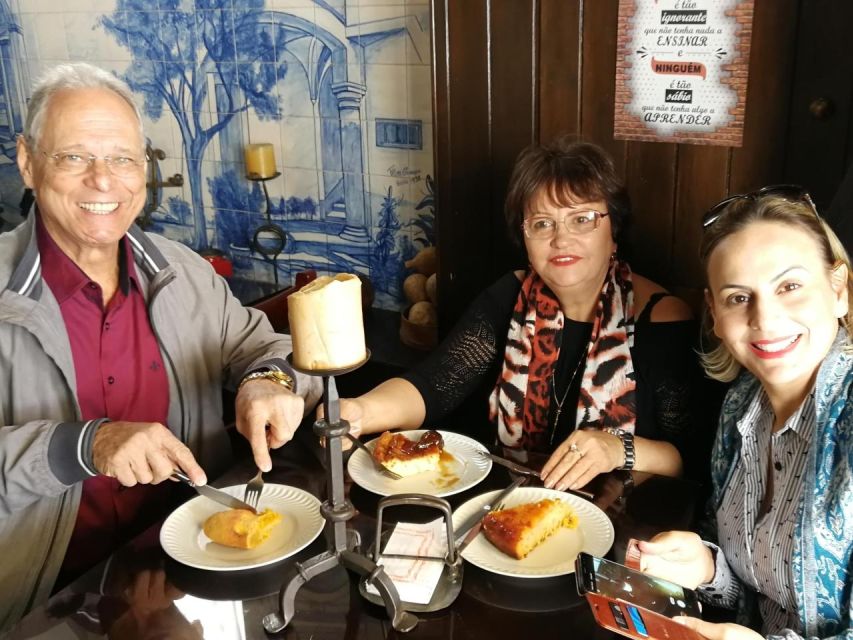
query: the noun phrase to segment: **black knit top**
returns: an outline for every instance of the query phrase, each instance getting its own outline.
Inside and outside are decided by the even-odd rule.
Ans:
[[[500,375],[511,314],[522,283],[511,271],[477,297],[444,341],[421,363],[402,377],[414,385],[422,395],[426,406],[426,424],[434,426],[471,396],[476,396],[484,416],[488,413],[488,397]],[[695,321],[650,322],[651,310],[662,295],[652,297],[636,319],[634,343],[631,353],[636,376],[636,436],[672,442],[685,455],[694,418],[692,414],[701,404],[696,397],[701,375],[695,350],[698,329]],[[571,433],[575,426],[577,405],[582,375],[573,375],[590,339],[592,324],[567,319],[564,324],[560,352],[555,371],[557,399],[565,398],[561,415],[546,452],[550,452]],[[556,405],[552,391],[550,421],[554,419]]]

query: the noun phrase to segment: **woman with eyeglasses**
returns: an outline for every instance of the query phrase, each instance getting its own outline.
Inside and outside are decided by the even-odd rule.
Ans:
[[[853,638],[850,601],[853,582],[853,354],[850,339],[853,318],[849,305],[852,282],[849,258],[835,235],[818,215],[806,192],[786,185],[728,199],[706,214],[701,254],[707,278],[706,298],[716,347],[702,356],[707,374],[725,382],[734,381],[725,399],[712,458],[712,537],[717,544],[705,543],[694,533],[668,532],[640,545],[642,570],[696,589],[711,604],[739,608],[738,624],[713,624],[692,618],[683,621],[708,639],[797,638]]]
[[[478,296],[446,340],[419,366],[403,376],[387,381],[363,396],[343,401],[341,411],[357,435],[435,423],[479,391],[503,446],[523,452],[545,453],[542,474],[545,487],[580,488],[598,474],[616,469],[635,469],[673,476],[682,473],[682,448],[692,427],[689,403],[691,368],[699,370],[692,349],[696,327],[686,304],[646,278],[635,274],[617,254],[617,239],[631,213],[627,192],[606,152],[593,144],[561,141],[548,145],[530,147],[521,153],[512,172],[505,209],[510,233],[527,250],[528,269],[507,274]]]

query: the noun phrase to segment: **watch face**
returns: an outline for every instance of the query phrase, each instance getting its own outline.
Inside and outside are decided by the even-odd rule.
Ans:
[[[284,372],[275,371],[270,373],[272,373],[274,378],[283,384],[292,386],[293,382],[292,377]]]

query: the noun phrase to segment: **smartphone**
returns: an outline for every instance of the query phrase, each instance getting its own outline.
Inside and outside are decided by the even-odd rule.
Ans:
[[[576,576],[578,592],[586,597],[598,624],[606,628],[636,640],[704,640],[701,635],[675,622],[670,618],[680,615],[701,617],[701,607],[696,592],[666,580],[650,576],[622,565],[581,552],[576,561]]]

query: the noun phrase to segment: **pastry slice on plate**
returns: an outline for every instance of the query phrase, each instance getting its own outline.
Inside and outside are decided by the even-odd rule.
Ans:
[[[444,445],[442,436],[436,431],[426,431],[419,440],[412,440],[399,433],[384,432],[377,441],[373,453],[374,458],[385,467],[403,477],[410,476],[428,471],[437,471],[440,467],[441,455]]]
[[[240,549],[254,549],[260,545],[268,539],[273,529],[282,519],[281,515],[271,510],[266,509],[258,515],[246,509],[232,509],[213,514],[205,521],[203,528],[205,535],[213,541],[219,544]]]
[[[483,518],[482,531],[491,544],[504,553],[516,559],[522,559],[554,533],[562,528],[575,529],[578,523],[577,517],[567,502],[557,499],[544,499],[537,502],[521,504],[513,507],[491,512]]]

